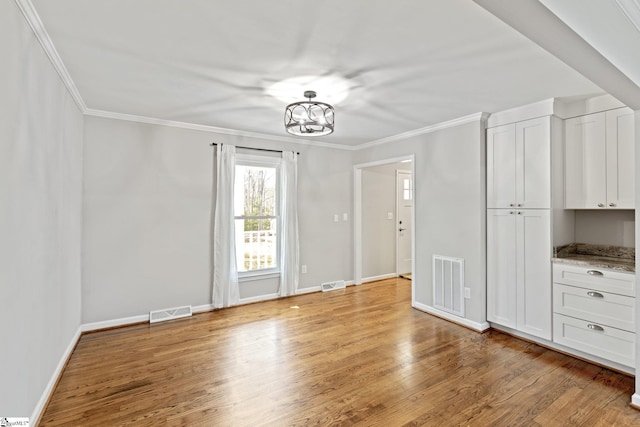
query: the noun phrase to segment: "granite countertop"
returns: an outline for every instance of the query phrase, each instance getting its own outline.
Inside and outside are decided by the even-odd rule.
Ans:
[[[601,245],[596,245],[576,243],[554,247],[554,255],[551,262],[559,263],[597,267],[627,272],[635,272],[635,248]]]

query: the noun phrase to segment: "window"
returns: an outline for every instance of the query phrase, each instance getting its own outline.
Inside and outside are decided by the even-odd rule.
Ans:
[[[404,180],[403,178],[403,200],[408,201],[412,200],[412,180],[410,179],[405,178]]]
[[[242,156],[238,155],[236,163],[235,172],[234,205],[236,252],[237,267],[239,276],[274,273],[279,272],[279,224],[280,226],[278,180],[279,170],[279,159],[265,158],[256,158],[252,156]]]

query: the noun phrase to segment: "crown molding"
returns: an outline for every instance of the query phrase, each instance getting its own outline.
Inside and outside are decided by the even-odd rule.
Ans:
[[[468,123],[478,121],[485,123],[490,114],[486,113],[477,113],[437,124],[354,146],[304,139],[300,139],[238,130],[198,124],[120,113],[94,109],[85,109],[84,115],[90,116],[134,122],[172,127],[216,133],[236,136],[256,138],[267,140],[334,149],[349,151],[354,151],[405,139],[413,136],[420,135]]]
[[[475,113],[473,114],[421,128],[406,132],[401,133],[362,144],[356,146],[355,149],[358,150],[369,148],[387,143],[401,140],[416,136],[425,134],[473,122],[485,122],[488,117],[488,113]]]
[[[353,151],[355,147],[338,144],[322,142],[321,141],[300,139],[283,136],[279,136],[218,127],[156,118],[119,113],[93,109],[86,109],[85,115],[134,122],[172,127],[216,133],[236,136],[256,138],[267,140],[292,143],[311,146]]]
[[[498,112],[491,114],[487,122],[487,127],[494,127],[516,122],[554,114],[554,107],[557,99],[549,98],[544,100]]]
[[[58,53],[36,10],[30,0],[15,0],[15,3],[34,33],[36,37],[50,61],[78,107],[82,113],[86,113],[87,109],[86,105],[70,75]]]

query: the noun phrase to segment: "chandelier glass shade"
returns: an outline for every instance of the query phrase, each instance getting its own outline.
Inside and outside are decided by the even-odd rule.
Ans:
[[[288,133],[298,136],[320,136],[327,135],[333,132],[334,128],[334,120],[335,116],[333,107],[326,103],[311,100],[317,95],[314,91],[304,91],[304,97],[308,98],[308,101],[301,101],[290,104],[286,107],[284,119],[285,127]]]

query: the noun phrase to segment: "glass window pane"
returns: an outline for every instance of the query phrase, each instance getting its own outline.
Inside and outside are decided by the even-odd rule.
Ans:
[[[277,260],[277,218],[270,218],[268,219],[235,219],[236,248],[236,259],[238,272],[244,272],[278,267]]]
[[[234,205],[235,216],[272,216],[276,214],[276,167],[236,165],[236,171],[235,183],[235,201]]]
[[[404,179],[403,182],[403,199],[406,200],[412,200],[412,180],[410,179]]]

